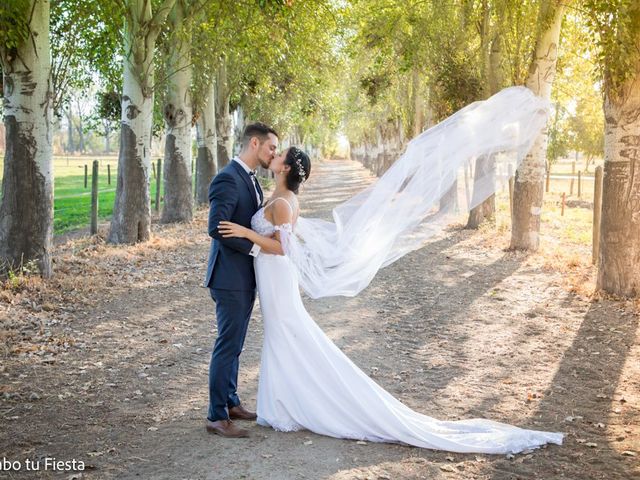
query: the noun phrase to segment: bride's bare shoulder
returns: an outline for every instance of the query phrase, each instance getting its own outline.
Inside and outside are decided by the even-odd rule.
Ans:
[[[265,215],[271,223],[286,222],[291,221],[291,219],[297,218],[298,210],[297,200],[295,198],[291,199],[286,194],[271,198],[265,206]]]
[[[271,198],[266,204],[265,208],[285,208],[289,207],[295,211],[298,206],[298,202],[296,196],[292,193],[288,192]]]

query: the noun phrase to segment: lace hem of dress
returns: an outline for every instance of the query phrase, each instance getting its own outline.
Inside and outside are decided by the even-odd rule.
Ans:
[[[274,229],[277,231],[284,231],[290,233],[292,233],[292,224],[290,223],[287,223],[283,224],[274,226]]]
[[[274,422],[270,422],[258,416],[257,423],[260,425],[273,428],[274,430],[282,432],[290,432],[299,431],[304,429],[304,427],[293,421],[289,422],[279,423]]]

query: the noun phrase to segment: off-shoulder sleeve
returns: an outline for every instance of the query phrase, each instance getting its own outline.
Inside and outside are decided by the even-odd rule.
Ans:
[[[285,232],[289,234],[293,234],[293,229],[291,224],[289,223],[284,223],[286,224],[277,225],[273,228],[277,231],[281,232]]]

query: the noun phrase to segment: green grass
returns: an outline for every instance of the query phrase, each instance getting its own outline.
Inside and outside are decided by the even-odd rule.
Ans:
[[[88,177],[88,187],[84,189],[84,174],[63,176],[56,173],[54,184],[55,193],[54,200],[54,233],[58,234],[79,228],[89,226],[90,222],[91,200],[91,172]],[[117,169],[113,165],[111,171],[111,186],[107,181],[107,171],[106,167],[99,169],[98,202],[98,217],[100,222],[111,218],[115,199],[117,178]],[[155,205],[156,183],[152,175],[150,193],[152,209]]]
[[[91,164],[94,159],[100,160],[99,175],[99,221],[106,221],[111,217],[114,203],[117,177],[117,157],[63,157],[55,156],[54,164],[54,234],[60,234],[76,229],[88,227],[90,223],[91,193]],[[564,218],[559,215],[559,204],[562,192],[566,193],[567,200],[577,199],[577,184],[575,180],[573,195],[569,195],[571,181],[563,179],[551,179],[550,192],[545,194],[545,212],[543,216],[560,235],[576,243],[582,243],[589,240],[589,224],[592,213],[587,210],[566,208]],[[591,201],[593,197],[593,180],[583,180],[581,200]],[[565,160],[552,167],[552,174],[570,174],[572,162]],[[155,200],[156,182],[151,173],[150,195],[152,200],[152,209]],[[260,179],[265,192],[272,187],[272,179]],[[86,163],[89,170],[88,187],[84,189],[84,167]],[[107,165],[111,165],[111,186],[107,182]],[[0,156],[0,182],[2,177],[3,158]],[[499,216],[501,207],[499,203]],[[508,220],[508,215],[504,216]]]
[[[71,230],[88,226],[90,222],[91,200],[91,195],[69,196],[65,198],[58,198],[57,191],[54,200],[54,233],[58,234]],[[104,189],[104,185],[99,187],[98,204],[98,215],[99,221],[105,220],[110,218],[113,210],[113,205],[115,197],[115,181],[113,181],[113,191],[99,191]],[[73,195],[85,193],[83,186],[83,177],[78,178],[81,189],[74,189],[69,186],[65,189],[67,195]],[[71,177],[67,177],[63,180],[66,180]]]
[[[91,201],[91,177],[92,163],[94,159],[100,160],[99,174],[98,197],[98,213],[99,221],[106,221],[112,216],[117,179],[117,157],[111,157],[54,157],[54,234],[60,234],[73,230],[88,227],[90,223]],[[151,174],[150,196],[152,201],[152,208],[154,208],[156,189],[156,181]],[[86,190],[84,186],[84,164],[88,165],[88,181]],[[109,185],[107,179],[107,165],[111,165],[111,184]],[[0,182],[2,177],[3,167],[3,158],[0,157]]]
[[[603,160],[599,158],[595,159],[589,166],[589,170],[585,171],[585,159],[581,156],[577,162],[572,158],[565,158],[557,160],[551,167],[551,175],[571,175],[573,171],[573,165],[575,162],[575,175],[577,175],[578,171],[581,171],[583,175],[593,175],[596,167],[603,165]]]
[[[592,241],[593,223],[593,212],[592,208],[573,207],[565,206],[563,216],[561,205],[562,197],[561,193],[553,192],[544,193],[540,232],[553,238],[563,245],[572,245],[579,246],[590,245]],[[498,231],[505,232],[509,231],[511,227],[511,222],[508,193],[498,192],[496,199],[496,223]],[[567,200],[577,200],[576,195],[567,198]]]

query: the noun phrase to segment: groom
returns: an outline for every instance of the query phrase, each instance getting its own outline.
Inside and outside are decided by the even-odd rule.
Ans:
[[[236,419],[255,420],[257,415],[243,407],[237,393],[237,385],[239,361],[256,295],[256,286],[253,259],[261,251],[259,246],[244,238],[223,238],[218,231],[219,221],[230,221],[251,228],[251,219],[263,202],[263,194],[255,175],[255,169],[259,166],[267,168],[275,156],[278,143],[278,135],[273,129],[263,123],[254,123],[245,128],[242,138],[242,148],[240,154],[236,157],[214,177],[209,189],[210,209],[208,223],[208,232],[212,239],[205,282],[215,303],[218,335],[213,350],[209,372],[209,396],[210,400],[206,425],[207,431],[226,437],[248,437],[248,431],[231,422]]]

